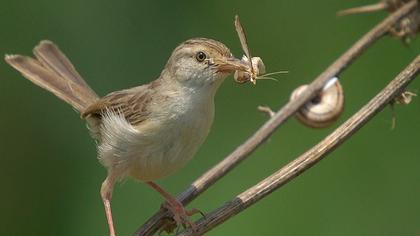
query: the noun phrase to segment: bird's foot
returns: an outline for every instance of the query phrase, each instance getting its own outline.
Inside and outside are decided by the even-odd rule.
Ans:
[[[166,202],[162,204],[162,207],[166,209],[173,214],[173,218],[176,223],[178,226],[189,227],[194,231],[197,231],[197,227],[194,222],[190,220],[190,217],[198,213],[202,215],[204,218],[204,214],[199,210],[194,208],[190,210],[185,209],[185,208],[182,204],[182,203],[175,199],[171,199],[171,201],[166,201]]]

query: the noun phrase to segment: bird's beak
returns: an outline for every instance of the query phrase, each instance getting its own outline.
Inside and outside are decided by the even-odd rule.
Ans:
[[[217,71],[221,73],[233,73],[236,71],[248,71],[248,65],[242,61],[236,58],[232,57],[228,58],[218,59],[215,63],[217,66]]]

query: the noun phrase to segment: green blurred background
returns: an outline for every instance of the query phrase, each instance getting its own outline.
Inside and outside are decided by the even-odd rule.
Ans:
[[[294,88],[313,79],[356,40],[384,17],[383,13],[337,18],[335,11],[374,2],[365,0],[275,1],[105,1],[3,0],[0,9],[0,54],[10,53],[31,54],[31,48],[43,39],[49,39],[57,43],[73,62],[80,73],[101,96],[112,91],[149,82],[158,76],[172,50],[182,41],[192,37],[208,37],[223,41],[237,56],[242,54],[233,24],[234,14],[240,14],[253,54],[262,57],[269,71],[290,70],[290,74],[278,76],[279,82],[261,81],[255,87],[249,84],[240,86],[229,77],[219,91],[216,100],[216,117],[211,133],[194,160],[175,175],[157,182],[173,193],[179,193],[202,173],[221,160],[265,122],[268,117],[257,112],[256,107],[261,104],[277,109],[287,102],[289,95]],[[315,167],[263,200],[212,231],[210,235],[420,235],[420,151],[419,146],[420,122],[420,106],[417,97],[410,106],[397,106],[397,127],[391,131],[391,110],[387,108],[350,139]],[[94,141],[90,137],[83,122],[72,109],[49,93],[33,85],[4,63],[0,61],[0,187],[0,235],[104,235],[108,233],[99,190],[106,173],[97,161]],[[208,212],[256,183],[315,144],[368,101],[420,52],[420,40],[414,40],[408,47],[395,39],[387,37],[375,44],[341,76],[346,95],[346,107],[344,115],[333,127],[325,130],[311,130],[291,119],[274,134],[269,141],[238,167],[190,205]],[[112,205],[118,235],[130,235],[152,214],[158,209],[162,200],[158,194],[144,185],[129,180],[116,186]],[[409,86],[412,91],[418,91],[420,81],[416,81]]]

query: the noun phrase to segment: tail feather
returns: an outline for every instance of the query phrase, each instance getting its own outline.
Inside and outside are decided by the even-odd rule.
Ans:
[[[38,60],[29,57],[18,55],[6,55],[5,61],[17,70],[22,73],[23,76],[39,86],[51,92],[61,99],[68,103],[81,113],[90,105],[99,98],[96,94],[81,77],[67,58],[52,42],[46,41],[42,41],[38,46],[34,48],[34,53]]]
[[[96,94],[82,78],[76,70],[70,61],[59,49],[55,44],[47,40],[43,40],[32,50],[37,59],[46,67],[60,75],[61,77],[70,79],[74,82],[90,90],[92,94]]]

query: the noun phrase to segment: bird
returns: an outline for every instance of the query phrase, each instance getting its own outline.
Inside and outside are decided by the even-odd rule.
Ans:
[[[188,218],[198,210],[187,211],[180,201],[158,185],[155,181],[169,175],[183,167],[195,154],[208,135],[214,116],[214,98],[218,89],[226,77],[236,71],[249,71],[247,64],[233,56],[228,47],[216,40],[205,38],[193,38],[183,42],[174,49],[159,77],[149,83],[135,87],[109,93],[100,98],[80,75],[70,61],[57,45],[47,40],[41,41],[33,50],[34,57],[18,55],[5,55],[5,61],[33,83],[49,91],[73,107],[86,122],[91,135],[96,141],[99,162],[107,169],[107,176],[101,186],[100,193],[104,206],[110,236],[116,236],[111,209],[111,203],[113,188],[116,183],[127,178],[132,178],[149,186],[159,192],[165,200],[164,206],[171,212],[176,224],[195,228],[194,224]]]

